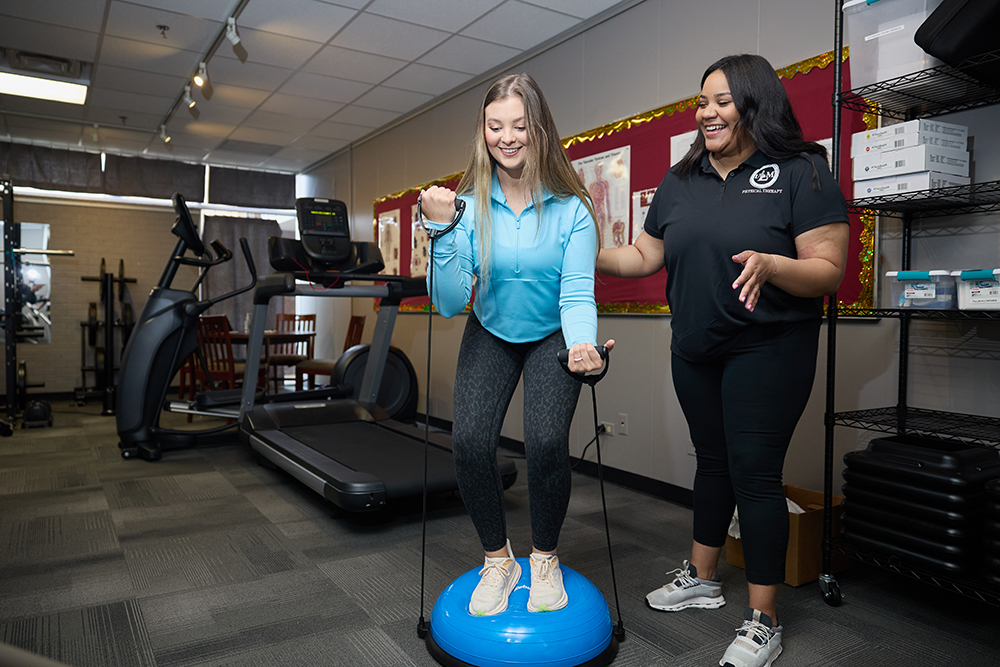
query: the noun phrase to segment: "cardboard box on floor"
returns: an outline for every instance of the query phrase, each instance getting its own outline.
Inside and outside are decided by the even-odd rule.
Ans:
[[[823,493],[793,486],[785,485],[785,496],[805,510],[802,514],[789,513],[789,540],[786,559],[786,577],[784,583],[793,586],[798,586],[818,580],[822,567],[823,508]],[[745,564],[741,540],[727,536],[726,545],[726,563],[745,569]],[[833,536],[839,535],[841,531],[839,506],[844,496],[833,495]],[[833,574],[839,572],[850,566],[852,561],[844,555],[834,554],[832,561]]]

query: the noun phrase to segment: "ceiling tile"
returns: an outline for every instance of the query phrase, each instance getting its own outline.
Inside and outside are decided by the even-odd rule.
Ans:
[[[239,0],[128,0],[129,3],[168,10],[173,12],[190,16],[215,20],[221,22],[230,15],[237,4]],[[104,5],[104,0],[100,0],[100,4]]]
[[[236,151],[231,151],[214,149],[205,156],[204,160],[210,164],[222,166],[253,167],[257,167],[263,161],[263,157],[259,155],[250,155]]]
[[[375,0],[364,11],[422,25],[429,23],[440,29],[452,32],[457,32],[502,3],[505,0],[422,0],[418,3],[411,0]],[[433,21],[427,18],[433,16]]]
[[[255,143],[281,147],[289,144],[295,141],[302,133],[272,129],[266,129],[246,127],[240,127],[233,131],[228,138],[235,141],[251,142]],[[272,150],[269,155],[275,153]]]
[[[574,16],[583,19],[589,18],[607,9],[619,4],[621,0],[525,0],[526,3],[542,7]]]
[[[372,128],[332,121],[325,121],[311,130],[310,134],[322,137],[352,141],[361,137],[370,132]]]
[[[8,111],[37,116],[45,116],[58,118],[79,119],[85,119],[87,110],[87,105],[76,105],[46,100],[6,95],[0,95],[0,109]]]
[[[120,2],[112,2],[106,28],[106,34],[191,51],[205,52],[221,28],[222,23],[175,13],[161,9]],[[160,32],[159,25],[168,26],[167,30]]]
[[[203,157],[209,152],[208,149],[178,145],[172,138],[171,142],[165,144],[161,141],[155,142],[151,142],[144,154],[147,157],[153,157],[161,159],[169,159],[190,162],[200,162]]]
[[[219,104],[247,109],[253,109],[260,105],[267,97],[269,93],[265,91],[224,84],[215,85],[211,83],[202,88],[193,87],[193,98],[200,102],[204,99],[204,106]]]
[[[192,110],[182,106],[175,112],[174,117],[186,117],[203,122],[238,126],[249,114],[250,110],[244,107],[230,106],[205,102],[197,104]]]
[[[277,128],[294,132],[298,135],[311,130],[317,123],[317,119],[308,119],[296,118],[283,114],[279,114],[271,112],[258,110],[253,113],[242,122],[242,126],[246,127],[270,129]]]
[[[371,0],[319,0],[320,2],[348,7],[356,9],[361,9]]]
[[[377,128],[399,117],[401,114],[395,112],[370,108],[362,107],[355,105],[350,105],[335,114],[329,119],[336,122],[362,126],[370,128]]]
[[[111,36],[106,36],[101,46],[101,62],[120,67],[127,67],[187,78],[195,72],[200,59],[200,54],[196,52],[180,50],[172,47]]]
[[[371,83],[378,83],[398,71],[406,65],[406,61],[333,46],[326,46],[304,66],[304,70],[315,73]]]
[[[491,43],[456,35],[451,38],[424,56],[418,59],[418,63],[465,72],[472,74],[478,74],[513,58],[519,54],[519,50]]]
[[[286,147],[274,155],[274,159],[281,159],[297,161],[306,166],[322,159],[328,156],[330,152],[319,150],[315,150],[304,148]]]
[[[93,106],[119,109],[123,112],[139,112],[147,114],[163,116],[169,111],[175,99],[168,97],[161,97],[129,92],[119,91],[102,88],[93,88],[88,94],[88,105]]]
[[[510,0],[462,31],[462,35],[511,46],[522,49],[528,49],[568,29],[577,23],[574,18],[515,0]]]
[[[400,112],[407,112],[433,99],[432,95],[378,86],[358,99],[357,104],[361,106]]]
[[[302,72],[295,75],[280,89],[281,93],[336,102],[349,103],[373,88],[371,84],[337,78],[306,72]]]
[[[93,122],[103,123],[113,126],[119,126],[123,125],[131,128],[147,130],[151,131],[158,126],[164,114],[150,114],[124,110],[116,107],[88,106],[84,119]],[[124,115],[125,121],[120,120]]]
[[[410,65],[382,83],[387,86],[435,95],[443,93],[472,78],[471,74],[422,65],[414,63]]]
[[[97,56],[97,48],[99,41],[99,33],[43,24],[9,17],[1,17],[0,22],[0,44],[8,48],[62,58],[73,59],[93,63]]]
[[[244,26],[288,36],[325,43],[350,20],[358,14],[356,10],[311,0],[273,0],[248,3],[237,20],[238,27]]]
[[[328,138],[310,134],[305,136],[301,137],[288,147],[293,149],[319,151],[329,154],[341,149],[349,144],[348,140]]]
[[[273,91],[278,88],[293,74],[294,70],[276,67],[250,62],[243,63],[238,60],[226,58],[214,58],[207,64],[210,80],[217,86],[223,83],[243,87],[268,91]]]
[[[24,19],[98,33],[101,27],[106,0],[47,0],[43,3],[36,0],[4,0],[0,10],[0,15]],[[4,46],[11,46],[5,41]]]
[[[320,43],[257,30],[240,30],[241,43],[247,54],[247,62],[258,63],[272,66],[297,69],[310,59],[322,47]],[[223,41],[215,55],[221,58],[238,59],[228,41]],[[211,75],[211,64],[208,71]]]
[[[92,80],[95,85],[107,89],[154,95],[172,95],[180,90],[186,79],[182,77],[172,76],[150,72],[101,64],[96,69]]]
[[[183,139],[183,135],[187,134],[192,136],[219,139],[226,138],[235,128],[236,126],[219,123],[213,123],[187,118],[172,119],[168,126],[172,133],[176,133],[178,141]]]
[[[368,52],[376,52],[381,55],[408,60],[412,60],[445,40],[449,36],[446,32],[370,14],[362,13],[343,30],[333,41],[332,45]]]
[[[306,98],[298,96],[276,93],[269,98],[260,108],[261,110],[285,114],[300,118],[306,118],[325,119],[344,106],[338,103],[322,100]]]

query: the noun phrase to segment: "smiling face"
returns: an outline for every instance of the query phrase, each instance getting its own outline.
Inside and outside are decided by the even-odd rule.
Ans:
[[[696,111],[696,119],[698,126],[704,137],[707,150],[717,159],[738,156],[750,149],[753,143],[745,133],[742,127],[737,127],[740,115],[734,103],[727,79],[722,70],[715,70],[705,80]]]
[[[520,97],[510,96],[492,101],[485,109],[485,122],[484,135],[489,152],[500,168],[513,178],[519,178],[526,162],[529,143],[524,104]]]

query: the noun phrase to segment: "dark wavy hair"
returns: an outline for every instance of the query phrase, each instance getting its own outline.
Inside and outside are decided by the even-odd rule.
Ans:
[[[803,140],[802,128],[793,111],[785,89],[771,64],[763,57],[752,54],[729,55],[712,64],[705,72],[701,80],[702,88],[709,75],[718,70],[722,71],[726,77],[735,106],[741,117],[733,132],[746,132],[759,150],[772,159],[783,160],[799,156],[809,161],[809,154],[819,155],[826,159],[826,149],[818,143]],[[681,178],[688,178],[698,166],[705,148],[705,139],[700,130],[689,151],[673,169],[674,173]],[[813,185],[818,188],[819,178],[814,166]]]

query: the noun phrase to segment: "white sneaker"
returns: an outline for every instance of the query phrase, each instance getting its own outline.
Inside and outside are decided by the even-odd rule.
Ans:
[[[558,558],[554,555],[548,555],[532,553],[530,557],[531,575],[531,584],[527,606],[528,612],[541,612],[554,611],[565,607],[569,601],[564,587],[562,574]]]
[[[479,583],[474,590],[469,605],[469,613],[475,616],[487,616],[501,613],[507,609],[509,595],[514,589],[521,575],[521,569],[514,557],[509,540],[506,546],[507,556],[496,558],[486,557],[484,566],[479,572],[481,578]]]
[[[772,627],[773,621],[769,616],[757,610],[748,608],[744,614],[744,623],[737,631],[737,637],[728,648],[719,663],[720,667],[769,667],[780,654],[782,650],[781,643],[782,626]]]
[[[699,608],[712,609],[721,607],[726,603],[722,593],[722,582],[699,579],[688,560],[684,560],[681,568],[668,573],[676,576],[671,582],[651,592],[646,596],[647,604],[654,609],[664,611],[677,611],[689,608]]]

